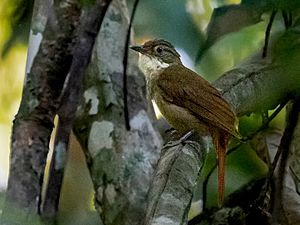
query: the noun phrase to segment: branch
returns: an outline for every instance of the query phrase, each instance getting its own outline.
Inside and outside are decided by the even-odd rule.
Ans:
[[[283,205],[283,190],[285,175],[285,171],[287,163],[288,156],[290,151],[292,139],[293,134],[296,127],[300,110],[300,101],[299,99],[294,102],[287,118],[288,118],[287,124],[279,146],[278,151],[276,154],[274,161],[272,164],[273,171],[274,170],[278,160],[281,155],[278,171],[278,175],[275,183],[274,204],[274,209],[272,213],[273,217],[273,220],[280,224],[288,224],[287,214]]]
[[[299,71],[300,71],[299,58],[300,45],[297,41],[299,37],[299,27],[295,26],[287,30],[273,42],[268,51],[268,56],[262,60],[260,55],[253,55],[250,59],[246,60],[242,64],[231,70],[223,74],[221,78],[214,83],[217,88],[220,89],[224,97],[230,102],[237,112],[238,116],[249,115],[254,112],[260,113],[267,110],[276,108],[280,103],[299,95],[300,86]]]
[[[79,1],[54,1],[54,11],[56,15],[54,23],[56,25],[55,29],[48,20],[38,52],[34,60],[30,72],[26,78],[21,104],[13,125],[10,164],[10,173],[2,219],[9,224],[36,224],[31,219],[36,219],[41,199],[41,193],[50,137],[53,127],[53,122],[57,106],[57,101],[60,95],[67,72],[71,64],[71,51],[73,44],[70,40],[74,39],[74,30],[77,25],[80,13]]]
[[[128,105],[128,96],[127,77],[127,71],[128,57],[128,53],[130,38],[131,31],[132,25],[137,7],[139,2],[139,0],[135,0],[130,18],[125,44],[125,48],[123,60],[123,91],[124,113],[126,129],[129,130],[130,130],[129,118]]]
[[[269,43],[270,36],[271,30],[273,23],[274,20],[277,13],[277,10],[276,10],[272,11],[272,12],[270,16],[269,22],[266,29],[265,36],[265,41],[263,49],[262,58],[264,58],[268,55],[267,54]]]
[[[59,99],[60,103],[60,106],[58,110],[59,120],[58,127],[55,139],[54,150],[51,160],[48,185],[46,190],[45,197],[42,207],[42,216],[47,219],[54,220],[58,209],[59,199],[63,176],[67,149],[69,144],[69,139],[79,100],[82,90],[82,85],[87,67],[91,57],[93,47],[103,19],[111,0],[97,0],[94,5],[88,5],[83,8],[83,12],[80,21],[80,25],[78,29],[77,43],[74,47],[73,54],[73,58],[68,77],[66,79],[64,88]]]
[[[243,65],[240,67],[227,72],[213,84],[222,91],[223,97],[229,101],[235,109],[238,116],[249,115],[253,112],[261,112],[265,110],[273,109],[280,104],[286,102],[289,96],[294,96],[300,91],[300,79],[297,78],[296,70],[300,69],[295,64],[293,70],[287,71],[287,67],[292,65],[280,65],[264,63],[251,63],[247,65]]]
[[[300,66],[298,62],[300,59],[299,53],[300,45],[297,41],[299,36],[298,35],[297,27],[293,27],[287,31],[272,43],[268,56],[263,59],[258,55],[253,56],[237,67],[223,74],[214,84],[219,89],[220,89],[224,97],[230,102],[237,112],[238,116],[248,115],[254,112],[260,113],[267,110],[275,108],[280,104],[289,99],[300,94],[300,80],[298,76],[298,71],[300,70]],[[291,49],[291,43],[294,43],[292,47]]]
[[[300,171],[300,147],[299,143],[300,137],[300,111],[298,114],[298,119],[297,124],[295,130],[293,134],[293,139],[290,148],[289,154],[288,165],[285,171],[285,177],[283,191],[283,200],[284,198],[283,206],[286,213],[289,224],[299,224],[300,220],[300,213],[299,209],[300,199],[300,193],[299,189],[300,185],[300,175],[299,177]]]
[[[198,175],[202,168],[206,157],[206,150],[203,142],[187,141],[175,145],[171,142],[167,143],[162,150],[160,159],[157,166],[151,186],[148,198],[148,206],[145,224],[148,225],[187,224],[187,216],[190,206],[193,194],[194,186],[195,186]]]

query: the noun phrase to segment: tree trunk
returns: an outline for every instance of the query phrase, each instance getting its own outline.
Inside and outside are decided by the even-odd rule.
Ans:
[[[71,51],[73,45],[74,31],[79,19],[80,14],[79,1],[54,1],[53,11],[56,16],[48,20],[38,52],[34,59],[29,73],[26,77],[20,108],[14,120],[11,144],[10,169],[4,211],[3,209],[2,222],[5,224],[33,224],[40,210],[41,195],[46,159],[49,148],[49,142],[51,133],[53,129],[53,122],[56,112],[57,100],[61,92],[67,72],[69,68],[72,58]],[[56,24],[55,28],[52,24]]]
[[[119,224],[128,225],[140,224],[145,215],[146,198],[152,175],[158,159],[161,145],[161,138],[152,125],[151,116],[152,109],[149,109],[145,95],[145,80],[136,65],[137,59],[135,53],[129,52],[129,61],[127,78],[128,92],[128,102],[130,130],[126,130],[123,100],[124,96],[123,83],[123,56],[128,24],[128,14],[125,0],[114,0],[111,5],[103,22],[100,33],[97,38],[92,58],[86,77],[84,85],[84,91],[74,128],[75,133],[85,152],[88,165],[96,193],[95,194],[95,206],[105,225]]]

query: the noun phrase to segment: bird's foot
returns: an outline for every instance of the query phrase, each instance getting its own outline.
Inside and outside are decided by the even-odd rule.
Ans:
[[[178,140],[170,141],[165,145],[168,147],[173,147],[184,143],[194,132],[194,130],[192,130],[188,132],[179,138]]]
[[[172,134],[170,135],[175,134],[173,133],[177,131],[176,130],[172,127],[166,130],[165,131],[166,134]]]

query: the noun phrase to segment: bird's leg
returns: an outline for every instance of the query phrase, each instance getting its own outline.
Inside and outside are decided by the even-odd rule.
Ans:
[[[191,130],[185,134],[178,139],[180,140],[170,141],[166,144],[166,146],[171,147],[173,147],[180,144],[184,143],[194,132],[194,130]]]

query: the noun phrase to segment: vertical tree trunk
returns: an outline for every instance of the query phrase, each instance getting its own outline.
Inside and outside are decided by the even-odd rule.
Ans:
[[[3,224],[37,224],[37,221],[33,222],[33,218],[37,217],[41,200],[41,193],[46,159],[49,147],[50,136],[53,128],[53,122],[56,111],[57,101],[64,83],[64,80],[71,62],[71,50],[73,45],[74,31],[78,21],[80,13],[79,1],[75,0],[67,0],[65,1],[54,1],[53,8],[54,15],[48,20],[38,52],[34,59],[30,72],[26,77],[20,108],[14,120],[11,144],[10,169],[5,205],[3,212],[2,219]]]
[[[145,84],[143,76],[139,71],[136,65],[137,60],[136,55],[130,52],[128,70],[128,104],[131,130],[126,130],[124,115],[123,93],[123,58],[125,41],[129,19],[125,0],[114,0],[111,5],[103,22],[94,50],[91,63],[85,81],[83,98],[78,113],[78,117],[74,128],[75,133],[85,152],[90,172],[95,188],[95,205],[103,221],[107,225],[119,224],[128,225],[139,225],[144,218],[146,198],[153,171],[159,156],[161,142],[159,134],[153,128],[147,108],[148,104],[145,95]]]
[[[57,114],[59,119],[54,143],[54,147],[49,170],[49,177],[41,209],[42,207],[41,213],[42,217],[54,223],[58,211],[60,195],[64,173],[66,155],[69,145],[69,138],[75,118],[78,105],[81,94],[85,72],[89,64],[96,38],[107,10],[112,0],[97,0],[92,4],[82,3],[82,7],[79,26],[78,24],[76,35],[76,43],[72,51],[72,63],[69,71],[64,83],[64,87],[59,98],[59,106],[57,110]]]

